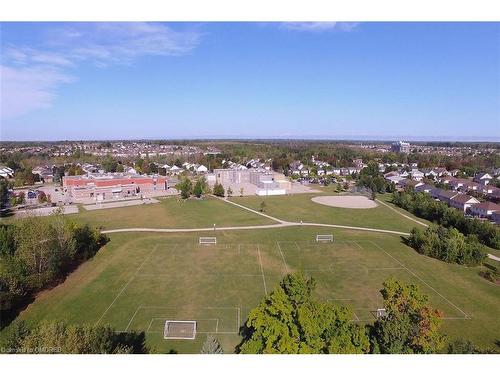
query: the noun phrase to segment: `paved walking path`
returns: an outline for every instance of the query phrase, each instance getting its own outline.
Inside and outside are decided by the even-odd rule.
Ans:
[[[298,222],[291,222],[282,220],[242,205],[223,198],[217,197],[223,201],[277,222],[276,224],[245,226],[212,227],[198,228],[128,228],[104,230],[101,232],[105,234],[111,233],[132,232],[149,232],[172,233],[219,231],[244,230],[259,229],[268,229],[298,226],[307,226],[326,227],[374,232],[380,233],[393,234],[404,236],[409,236],[410,233],[389,230],[373,228],[340,225],[320,223]],[[402,216],[427,227],[428,225],[401,213],[385,203],[377,199],[378,202],[388,207]],[[489,258],[500,262],[500,258],[491,254],[487,254]]]
[[[500,257],[498,257],[494,255],[490,254],[487,254],[488,258],[489,258],[493,260],[498,261],[500,262]]]
[[[423,226],[428,227],[428,225],[407,215],[406,215],[392,207],[386,203],[378,199],[376,199],[376,201],[392,210],[402,216],[406,218]]]

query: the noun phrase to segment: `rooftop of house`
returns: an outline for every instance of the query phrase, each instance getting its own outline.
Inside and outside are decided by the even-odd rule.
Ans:
[[[499,211],[500,209],[500,205],[497,204],[492,202],[486,201],[484,202],[479,203],[475,205],[474,206],[474,207],[482,210],[493,211]]]
[[[462,204],[468,203],[469,201],[473,201],[480,202],[475,198],[466,194],[458,194],[450,198],[450,200],[457,203]]]

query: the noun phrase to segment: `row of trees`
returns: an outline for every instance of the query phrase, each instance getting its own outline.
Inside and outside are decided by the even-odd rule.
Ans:
[[[20,320],[15,322],[8,328],[2,343],[2,349],[4,353],[37,354],[55,354],[59,353],[70,354],[142,354],[150,352],[145,343],[145,332],[134,332],[118,333],[108,326],[73,325],[69,325],[64,322],[56,322],[44,321],[31,329],[24,321]]]
[[[87,225],[79,225],[70,221],[60,213],[47,217],[31,217],[9,224],[0,226],[0,311],[4,314],[14,313],[16,309],[27,302],[27,298],[37,291],[59,280],[78,264],[92,257],[107,241],[107,237],[98,230]]]
[[[465,217],[460,211],[448,206],[443,202],[437,201],[427,194],[407,191],[393,193],[392,202],[398,206],[412,213],[417,216],[436,223],[445,227],[452,227],[457,229],[465,235],[476,235],[478,240],[483,244],[500,250],[500,229],[491,223],[473,218],[473,219]]]
[[[203,195],[212,193],[216,196],[223,197],[227,194],[228,197],[232,197],[233,192],[230,186],[225,192],[223,185],[219,183],[215,183],[212,190],[207,182],[205,177],[199,177],[196,181],[194,185],[189,178],[185,177],[175,186],[177,190],[179,190],[182,198],[186,199],[193,195],[197,197],[197,198],[201,198]],[[240,195],[243,196],[243,187],[240,190]]]
[[[175,186],[178,191],[179,189],[182,199],[186,199],[193,195],[200,199],[202,196],[211,192],[210,186],[208,184],[204,176],[197,179],[195,184],[193,185],[192,181],[189,178],[185,177]],[[215,186],[214,188],[214,194],[215,192]]]
[[[414,228],[412,229],[410,237],[406,240],[407,244],[414,248],[419,253],[447,262],[470,266],[475,266],[480,265],[486,256],[485,247],[477,239],[474,235],[465,236],[455,228],[446,228],[442,226],[430,226],[424,231]]]
[[[299,273],[287,275],[276,289],[272,292],[255,308],[251,310],[242,333],[244,338],[237,348],[238,353],[256,354],[263,353],[286,353],[290,354],[309,353],[434,353],[444,349],[445,337],[439,332],[442,314],[430,306],[427,296],[421,293],[416,285],[407,285],[391,278],[385,282],[381,291],[386,311],[386,315],[377,319],[373,325],[360,326],[352,321],[353,314],[350,308],[336,305],[330,302],[321,302],[313,296],[316,284],[314,280]]]
[[[394,184],[386,180],[383,175],[379,171],[377,162],[369,162],[367,166],[360,171],[357,184],[364,187],[369,188],[373,192],[383,193],[388,192],[394,192],[395,188]]]

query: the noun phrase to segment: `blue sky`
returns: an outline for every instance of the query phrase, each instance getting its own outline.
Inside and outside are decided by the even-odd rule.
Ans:
[[[1,23],[1,120],[0,139],[8,140],[115,139],[228,137],[259,138],[311,138],[471,140],[500,140],[500,23],[93,23]]]

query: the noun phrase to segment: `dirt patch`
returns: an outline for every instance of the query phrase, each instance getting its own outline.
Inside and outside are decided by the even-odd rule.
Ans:
[[[344,196],[323,196],[313,197],[312,200],[313,202],[333,207],[347,208],[360,209],[364,209],[377,207],[377,203],[364,196],[352,196],[346,195]]]

